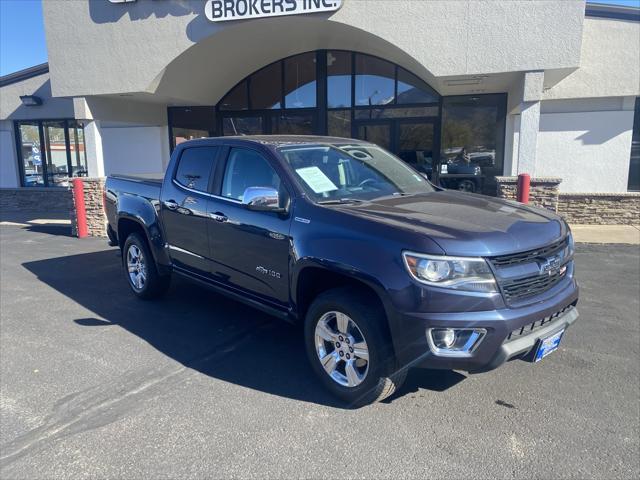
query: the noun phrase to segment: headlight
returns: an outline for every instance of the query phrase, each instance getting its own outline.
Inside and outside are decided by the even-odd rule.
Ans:
[[[565,261],[570,260],[573,256],[575,252],[575,245],[572,233],[569,231],[567,238],[567,243],[564,249],[563,250],[562,260]]]
[[[403,256],[406,267],[413,278],[422,283],[429,285],[460,290],[491,293],[498,291],[493,273],[484,259],[469,257],[453,257],[419,254],[411,252],[403,252]]]

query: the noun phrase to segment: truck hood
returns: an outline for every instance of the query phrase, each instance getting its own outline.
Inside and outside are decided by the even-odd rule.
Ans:
[[[487,256],[500,255],[533,249],[558,241],[566,235],[566,224],[560,217],[547,210],[525,206],[515,202],[478,195],[451,191],[438,191],[427,194],[387,198],[357,204],[336,206],[340,211],[395,228],[399,228],[427,236],[438,244],[448,255],[469,256]]]

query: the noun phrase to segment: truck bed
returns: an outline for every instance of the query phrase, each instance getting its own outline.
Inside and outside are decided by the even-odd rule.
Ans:
[[[164,173],[148,173],[146,174],[115,174],[109,175],[110,178],[119,179],[141,183],[143,183],[155,186],[161,186],[164,179]]]
[[[135,196],[140,197],[153,204],[159,202],[163,180],[162,176],[154,174],[130,175],[117,175],[108,175],[106,183],[106,189],[109,195],[117,198],[121,201],[127,197]],[[107,212],[108,219],[111,214],[115,219],[115,212],[111,212],[108,205]]]

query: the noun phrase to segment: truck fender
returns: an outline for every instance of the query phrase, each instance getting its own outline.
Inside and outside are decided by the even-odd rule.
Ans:
[[[118,224],[123,218],[134,222],[141,226],[146,238],[155,261],[160,266],[169,266],[171,263],[165,247],[165,242],[157,211],[159,204],[155,205],[148,201],[132,195],[124,194],[118,197],[116,208]],[[156,201],[153,203],[160,203]]]

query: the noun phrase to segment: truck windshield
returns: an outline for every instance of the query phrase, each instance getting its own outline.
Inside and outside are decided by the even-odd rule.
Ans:
[[[300,183],[312,199],[319,203],[328,203],[370,200],[385,196],[414,194],[431,192],[435,190],[427,180],[396,157],[374,145],[346,145],[339,148],[327,145],[305,145],[301,146],[280,147],[279,151],[292,169]]]

